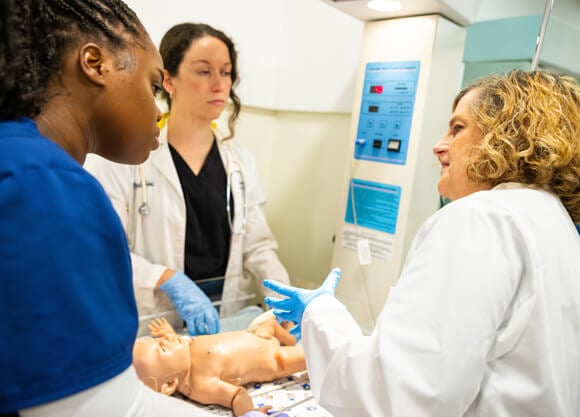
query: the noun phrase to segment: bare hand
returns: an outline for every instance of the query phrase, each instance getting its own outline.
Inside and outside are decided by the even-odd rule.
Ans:
[[[151,336],[156,337],[161,337],[166,335],[175,334],[174,330],[170,323],[163,317],[162,318],[158,318],[150,322],[148,326]]]

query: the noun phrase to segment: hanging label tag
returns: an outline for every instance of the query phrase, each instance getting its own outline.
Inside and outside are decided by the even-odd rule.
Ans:
[[[360,265],[370,265],[372,262],[371,252],[370,247],[370,243],[368,239],[358,239],[357,244],[358,256]]]

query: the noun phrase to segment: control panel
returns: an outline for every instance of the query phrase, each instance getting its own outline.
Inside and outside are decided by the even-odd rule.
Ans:
[[[409,137],[410,132],[420,65],[420,61],[406,61],[404,62],[372,62],[366,64],[360,113],[355,144],[354,158],[378,162],[404,165],[406,161]]]

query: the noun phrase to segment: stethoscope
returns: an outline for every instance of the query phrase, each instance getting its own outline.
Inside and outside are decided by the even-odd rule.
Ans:
[[[232,169],[227,176],[226,189],[226,211],[227,213],[229,226],[232,233],[243,234],[245,230],[247,215],[247,209],[246,190],[244,178],[242,171],[239,169]],[[235,225],[234,216],[231,209],[232,187],[232,184],[236,178],[238,179],[242,202],[242,209],[241,218],[239,225]]]
[[[247,203],[245,181],[241,168],[229,169],[226,184],[226,210],[228,218],[228,223],[232,233],[240,234],[244,234],[247,218]],[[147,182],[146,178],[144,165],[139,165],[138,169],[140,182],[134,182],[134,188],[141,187],[141,203],[138,209],[139,214],[143,216],[148,216],[151,212],[148,196],[148,186],[152,186],[153,182]],[[240,221],[236,222],[234,218],[234,214],[231,209],[231,204],[233,185],[237,179],[239,186],[239,190],[241,194],[242,210]],[[229,156],[226,156],[226,167],[231,167]]]
[[[142,202],[137,211],[143,216],[148,216],[151,212],[148,200],[148,193],[147,189],[148,185],[146,179],[143,165],[139,165],[138,170],[139,168],[140,184],[141,186]]]

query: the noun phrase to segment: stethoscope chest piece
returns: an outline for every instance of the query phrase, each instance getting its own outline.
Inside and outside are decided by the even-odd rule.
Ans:
[[[147,188],[149,184],[146,180],[145,173],[143,165],[139,165],[139,172],[140,182],[134,182],[134,187],[136,188],[141,187],[142,198],[142,202],[137,211],[143,216],[147,216],[151,213],[151,209],[148,203],[148,195]],[[150,184],[153,185],[153,183]]]
[[[151,210],[149,204],[145,202],[144,202],[139,206],[138,210],[140,214],[144,216],[148,216],[151,212]]]

